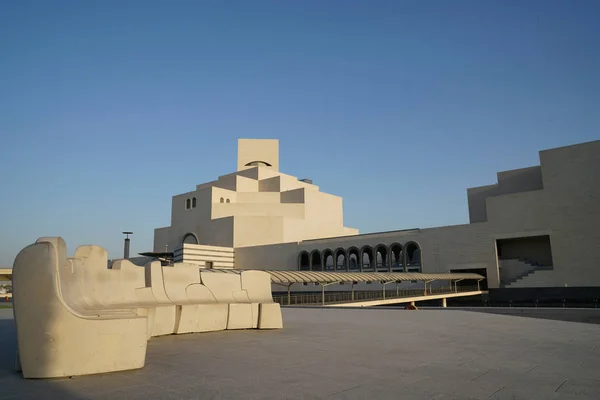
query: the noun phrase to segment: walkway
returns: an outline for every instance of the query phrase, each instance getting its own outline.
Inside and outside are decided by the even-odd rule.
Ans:
[[[352,290],[341,292],[301,293],[291,293],[273,296],[274,300],[282,305],[320,305],[334,307],[365,307],[381,305],[398,304],[441,299],[442,303],[441,306],[445,307],[445,298],[474,296],[487,293],[487,291],[482,291],[477,286],[453,287],[453,288],[448,287],[434,288],[428,287],[425,294],[425,289],[417,289],[365,291],[356,291]]]
[[[448,291],[447,293],[433,294],[415,296],[391,298],[375,300],[358,301],[336,304],[330,304],[325,307],[367,307],[383,305],[388,305],[408,303],[411,304],[422,301],[438,300],[442,300],[441,305],[442,307],[446,307],[446,299],[450,298],[461,297],[475,296],[487,293],[487,291],[473,290],[471,291],[464,291],[454,292]]]

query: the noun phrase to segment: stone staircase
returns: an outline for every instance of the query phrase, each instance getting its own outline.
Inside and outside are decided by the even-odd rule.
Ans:
[[[510,284],[507,288],[531,288],[544,287],[544,288],[561,286],[554,270],[538,270]]]
[[[535,261],[524,259],[509,259],[505,260],[499,260],[500,287],[505,288],[538,271],[543,271],[552,270],[553,266],[545,266],[535,262]]]

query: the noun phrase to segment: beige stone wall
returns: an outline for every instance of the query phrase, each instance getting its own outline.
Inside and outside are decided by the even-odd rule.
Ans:
[[[214,219],[229,216],[267,216],[277,216],[300,219],[304,219],[305,215],[305,205],[303,204],[258,203],[235,203],[225,204],[216,203],[212,205],[213,209],[212,215]]]
[[[467,189],[467,193],[469,214],[469,219],[470,223],[486,222],[487,218],[486,201],[490,196],[494,196],[499,191],[498,186],[494,184],[494,185],[481,186]]]
[[[549,219],[549,227],[552,231],[551,238],[555,273],[557,274],[557,286],[600,285],[600,140],[591,143],[575,145],[541,152],[540,155],[544,180],[544,189],[547,193],[546,211]]]
[[[359,234],[359,230],[356,228],[343,227],[343,235],[346,236],[358,235]]]
[[[241,176],[237,176],[237,180],[236,191],[239,192],[258,192],[259,190],[258,185],[259,181],[257,180]]]
[[[216,182],[214,182],[211,186],[232,191],[236,191],[237,183],[237,174],[233,173],[234,174],[223,175],[225,176],[220,176]]]
[[[233,243],[233,221],[231,217],[227,218],[213,219],[212,214],[213,204],[224,205],[232,205],[219,203],[220,197],[229,198],[235,200],[235,192],[211,187],[205,188],[173,197],[172,204],[171,226],[155,231],[154,246],[154,251],[164,251],[167,244],[170,251],[180,245],[184,236],[188,233],[193,233],[198,239],[201,244],[231,247]],[[187,199],[196,198],[196,207],[187,209],[185,204]]]
[[[211,203],[214,204],[221,204],[221,198],[223,203],[227,203],[227,200],[229,200],[229,203],[233,203],[237,202],[237,192],[234,190],[225,189],[218,187],[212,187],[211,190],[212,190]],[[208,207],[210,205],[204,205]]]
[[[342,198],[318,191],[305,190],[304,197],[305,210],[306,216],[300,239],[306,239],[339,236],[343,236],[345,233],[343,229],[343,221]]]
[[[259,204],[270,205],[282,203],[280,193],[276,192],[269,192],[271,193],[263,192],[255,192],[257,193],[249,192],[244,193],[236,193],[236,197],[240,203],[253,204]]]
[[[234,249],[230,247],[212,246],[187,244],[187,243],[180,246],[174,250],[174,263],[186,263],[198,265],[201,267],[208,267],[208,263],[211,263],[213,268],[226,268],[230,269],[234,267],[235,257],[235,253]]]
[[[271,168],[262,166],[256,167],[250,167],[247,169],[238,171],[234,174],[257,180],[264,180],[281,175],[276,169]]]
[[[202,244],[236,247],[236,268],[279,269],[294,270],[298,268],[298,256],[301,251],[306,251],[369,246],[416,243],[421,247],[422,272],[446,272],[452,270],[486,268],[489,287],[497,287],[499,283],[496,240],[501,239],[546,235],[550,236],[554,270],[539,274],[538,282],[535,273],[526,278],[531,285],[576,286],[600,285],[600,231],[597,226],[600,220],[600,167],[600,141],[540,152],[541,166],[498,172],[498,182],[493,185],[467,189],[471,224],[417,230],[399,231],[359,235],[357,230],[343,226],[343,202],[340,197],[320,192],[318,186],[305,183],[270,168],[247,168],[235,174],[223,176],[209,185],[198,185],[199,190],[173,197],[172,227],[156,229],[155,250],[162,251],[161,243],[168,235],[171,249],[188,229],[196,229]],[[185,197],[196,195],[200,210],[185,210]],[[217,201],[222,195],[228,195],[233,203],[223,204]]]
[[[198,221],[203,221],[210,217],[210,205],[212,201],[212,190],[209,188],[187,193],[182,195],[174,196],[172,200],[171,227],[176,227],[176,229],[170,229],[169,236],[168,248],[173,249],[179,244],[186,233],[191,232],[199,234],[196,230]],[[197,206],[194,208],[186,209],[185,203],[187,198],[191,199],[196,198],[196,202]],[[157,251],[164,251],[164,243],[159,249],[154,249]]]
[[[237,169],[238,171],[246,169],[246,164],[256,161],[261,161],[270,164],[275,171],[279,171],[279,141],[275,139],[238,139],[238,164]]]
[[[236,248],[236,259],[235,268],[240,269],[253,269],[276,270],[292,270],[297,269],[297,261],[299,250],[298,243],[281,243],[269,245]]]
[[[513,231],[536,231],[541,229],[545,229],[548,225],[547,213],[545,208],[546,200],[546,192],[543,190],[536,190],[513,194],[495,196],[487,198],[487,211],[488,221],[493,224],[495,230],[503,233]]]
[[[196,230],[199,234],[199,243],[202,244],[214,246],[233,247],[234,239],[234,217],[226,217],[208,221],[204,223],[199,223]]]
[[[153,250],[158,252],[162,252],[166,250],[171,251],[174,249],[165,247],[169,244],[170,227],[161,227],[163,228],[158,228],[154,230],[154,237]]]
[[[236,248],[261,244],[270,244],[283,242],[283,231],[284,217],[278,216],[236,216],[234,222],[235,231],[234,236],[234,245]]]
[[[278,193],[281,191],[280,188],[281,187],[280,182],[280,177],[275,177],[269,178],[262,180],[259,181],[259,191],[262,192],[274,192]]]
[[[280,199],[281,203],[300,203],[305,204],[305,198],[306,188],[299,188],[297,189],[291,190],[284,192],[280,192]]]
[[[171,226],[156,231],[154,247],[156,251],[163,251],[167,243],[170,249],[176,247],[187,233],[194,233],[201,244],[241,247],[334,236],[341,236],[358,232],[353,229],[344,227],[343,221],[342,198],[320,192],[318,186],[299,181],[296,177],[278,172],[278,158],[277,141],[266,141],[239,140],[238,172],[221,176],[215,181],[196,186],[196,191],[174,196],[172,206]],[[245,164],[255,161],[271,162],[272,167],[258,166],[250,167]],[[196,208],[186,209],[186,199],[196,198]]]
[[[379,234],[351,236],[346,238],[339,238],[307,241],[296,243],[279,244],[270,246],[259,246],[240,249],[236,248],[236,268],[266,269],[265,264],[270,269],[294,270],[298,268],[298,256],[301,251],[307,251],[331,249],[356,247],[360,249],[367,245],[374,248],[378,245],[382,244],[388,247],[395,243],[399,243],[404,246],[407,242],[415,242],[421,247],[422,263],[422,270],[427,273],[446,272],[452,269],[464,269],[483,268],[487,269],[489,284],[497,286],[499,282],[494,241],[489,224],[475,224],[418,230],[392,232]],[[471,242],[469,246],[464,245]]]
[[[497,184],[503,188],[503,193],[506,194],[509,192],[522,192],[534,190],[538,190],[543,188],[543,179],[540,165],[530,167],[498,172],[497,175]]]
[[[498,184],[469,189],[470,220],[482,220],[486,222],[426,229],[308,240],[292,243],[240,248],[236,267],[246,268],[297,269],[299,252],[330,249],[384,245],[388,246],[395,242],[403,245],[410,241],[418,243],[421,249],[423,272],[446,272],[451,270],[486,268],[489,287],[498,287],[499,281],[496,240],[501,239],[546,235],[550,237],[554,271],[537,271],[517,286],[600,286],[600,228],[600,141],[540,152],[541,166],[498,173]],[[283,237],[290,242],[296,239],[292,233]],[[307,208],[307,212],[317,216],[320,211]],[[306,191],[297,191],[295,195],[307,195]],[[291,223],[290,230],[299,229]]]
[[[470,221],[472,223],[488,221],[487,200],[495,196],[497,196],[543,189],[543,183],[540,165],[532,167],[500,172],[497,175],[497,182],[496,184],[472,188],[467,189],[468,202]]]

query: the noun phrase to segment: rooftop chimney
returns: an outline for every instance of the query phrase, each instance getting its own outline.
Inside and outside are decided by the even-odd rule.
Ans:
[[[126,232],[121,232],[126,235],[126,238],[124,240],[124,259],[129,259],[130,247],[130,242],[129,235],[132,235],[133,233],[134,232],[124,231]]]

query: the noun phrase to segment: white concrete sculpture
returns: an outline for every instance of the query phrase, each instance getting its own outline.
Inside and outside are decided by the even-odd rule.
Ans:
[[[169,266],[161,266],[160,262],[153,262],[141,268],[126,260],[117,261],[108,270],[106,250],[97,246],[80,246],[72,258],[67,258],[65,241],[60,237],[39,239],[18,254],[13,266],[14,310],[18,341],[17,365],[25,378],[51,378],[101,373],[139,368],[144,367],[147,341],[151,337],[163,335],[215,331],[229,329],[274,329],[283,328],[279,304],[272,302],[270,276],[263,271],[243,271],[232,273],[202,269],[195,265],[179,263]]]

